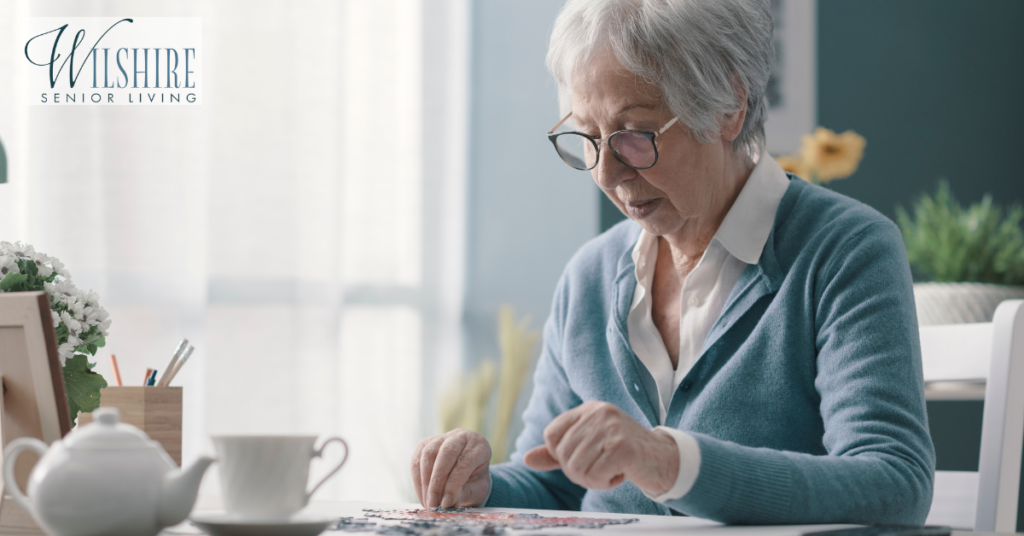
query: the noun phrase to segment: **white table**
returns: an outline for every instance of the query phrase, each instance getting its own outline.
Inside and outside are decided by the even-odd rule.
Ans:
[[[561,517],[565,516],[620,519],[627,518],[639,518],[640,522],[623,525],[610,525],[600,529],[583,529],[568,527],[545,528],[541,531],[529,531],[511,530],[507,533],[525,535],[543,533],[544,535],[609,536],[642,534],[652,536],[678,536],[682,532],[695,536],[707,535],[722,536],[795,536],[808,532],[841,528],[848,525],[741,526],[725,526],[716,522],[693,517],[636,515],[595,512],[571,512],[547,510],[526,510],[506,508],[481,508],[481,512],[496,511],[518,513],[534,513],[546,517]],[[406,509],[421,508],[418,504],[313,501],[309,507],[310,511],[338,517],[365,517],[362,509]],[[164,531],[160,536],[196,536],[204,534],[194,527],[184,523]],[[197,504],[196,513],[219,511],[219,500],[211,497],[202,497]],[[325,535],[359,536],[358,534],[326,531]],[[367,532],[362,534],[370,536],[374,533]]]

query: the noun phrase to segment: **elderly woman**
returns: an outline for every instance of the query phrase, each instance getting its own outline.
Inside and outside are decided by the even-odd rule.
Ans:
[[[691,515],[740,524],[829,522],[921,524],[930,506],[934,457],[925,414],[919,344],[910,272],[899,233],[893,223],[863,204],[787,175],[764,150],[765,90],[772,56],[772,22],[767,0],[571,0],[558,18],[551,39],[547,65],[558,82],[564,117],[548,135],[561,158],[573,168],[590,171],[595,183],[630,218],[585,245],[570,261],[557,287],[522,431],[510,463],[489,466],[490,447],[480,435],[460,429],[421,441],[412,460],[412,476],[423,506],[494,506]]]

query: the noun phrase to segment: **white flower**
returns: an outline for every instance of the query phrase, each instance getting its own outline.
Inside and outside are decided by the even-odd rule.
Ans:
[[[35,252],[33,246],[20,242],[16,242],[12,244],[8,244],[8,253],[16,257],[25,258],[31,258],[35,256]]]
[[[96,308],[90,305],[84,308],[83,313],[85,317],[84,321],[91,325],[96,325],[98,322],[98,312]]]
[[[60,318],[67,328],[72,335],[69,339],[75,335],[81,332],[82,328],[81,323],[70,315],[67,311],[60,312]]]
[[[100,322],[98,326],[104,337],[107,337],[109,334],[109,328],[111,324],[111,320],[107,319]]]
[[[63,301],[67,302],[71,298],[75,297],[77,293],[77,289],[75,287],[70,281],[65,280],[57,282],[54,286],[54,294]]]
[[[65,268],[64,264],[55,257],[50,257],[50,263],[54,271],[59,275],[67,279],[70,279],[70,275]]]
[[[60,362],[62,367],[65,366],[66,360],[74,355],[75,345],[69,342],[67,342],[59,346],[58,350]]]
[[[15,258],[11,256],[0,255],[0,280],[4,277],[10,272],[19,273],[20,271]]]
[[[51,282],[43,282],[44,289],[48,296],[50,302],[51,308],[60,301],[59,296],[56,290],[56,284]]]
[[[73,298],[68,300],[68,308],[71,313],[76,320],[81,321],[85,320],[84,308],[85,310],[85,305],[80,298]]]
[[[47,278],[54,272],[51,266],[49,266],[50,259],[47,255],[40,253],[34,260],[36,265],[38,274],[40,277]]]
[[[51,310],[52,319],[53,325],[55,328],[60,324],[61,320],[60,315],[55,311]]]

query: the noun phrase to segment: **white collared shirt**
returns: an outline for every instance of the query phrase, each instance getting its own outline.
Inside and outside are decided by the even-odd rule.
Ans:
[[[773,225],[778,206],[789,184],[789,178],[772,157],[765,154],[758,158],[758,162],[697,265],[683,282],[680,299],[678,366],[674,370],[665,343],[653,321],[651,292],[658,251],[658,237],[642,230],[632,253],[637,284],[627,319],[630,346],[654,378],[658,393],[649,393],[652,405],[658,412],[660,425],[664,425],[671,398],[686,375],[700,357],[706,337],[717,320],[733,288],[747,265],[757,264]],[[657,426],[675,439],[680,453],[679,474],[673,487],[659,496],[646,495],[659,502],[681,498],[691,489],[700,472],[700,451],[697,442],[691,435],[670,427]]]

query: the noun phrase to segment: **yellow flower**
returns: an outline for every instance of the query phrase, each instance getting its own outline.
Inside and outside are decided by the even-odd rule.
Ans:
[[[524,382],[536,356],[536,345],[541,336],[540,331],[530,329],[531,316],[527,315],[520,320],[516,319],[515,310],[508,304],[501,306],[499,313],[498,334],[502,357],[497,406],[493,425],[489,439],[492,450],[492,463],[500,463],[506,461],[506,449],[508,441],[508,434],[515,407],[520,395]]]
[[[496,378],[497,366],[491,361],[483,361],[476,370],[467,375],[463,375],[442,394],[440,402],[441,423],[444,432],[457,428],[461,428],[483,433],[484,423],[488,405]]]
[[[791,173],[805,180],[810,180],[803,161],[798,156],[788,155],[783,155],[775,158],[777,162],[784,171]]]
[[[832,180],[846,178],[855,172],[862,158],[866,140],[851,130],[838,135],[831,130],[819,126],[812,135],[802,135],[801,157],[812,175],[818,182],[828,182]]]

